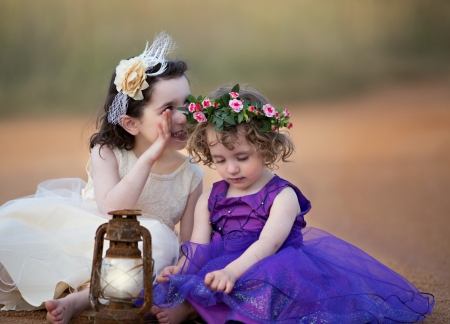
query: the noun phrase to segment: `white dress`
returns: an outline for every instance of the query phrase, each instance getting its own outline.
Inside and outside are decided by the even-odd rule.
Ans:
[[[88,161],[88,184],[80,179],[71,178],[48,180],[39,184],[36,194],[10,201],[0,207],[0,303],[5,305],[1,310],[31,310],[43,307],[45,301],[59,297],[68,287],[72,293],[84,288],[90,280],[95,233],[98,227],[109,220],[111,216],[99,213],[95,200],[93,182]],[[199,166],[191,163],[187,157],[185,162],[171,174],[161,175],[151,173],[135,208],[142,210],[142,216],[138,216],[138,222],[150,230],[152,237],[152,256],[154,260],[154,274],[160,272],[165,266],[175,263],[178,257],[179,241],[174,230],[184,211],[189,194],[198,186],[203,176],[203,172]],[[137,159],[132,151],[114,149],[118,164],[121,179],[131,168]],[[109,248],[109,243],[105,241],[105,248]]]

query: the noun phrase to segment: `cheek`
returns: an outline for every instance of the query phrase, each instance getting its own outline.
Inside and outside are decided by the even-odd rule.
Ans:
[[[221,164],[216,164],[214,165],[217,171],[221,176],[225,174],[226,172],[226,168],[224,164],[223,163]]]

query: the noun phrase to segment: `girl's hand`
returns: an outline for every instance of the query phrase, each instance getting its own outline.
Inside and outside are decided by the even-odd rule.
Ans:
[[[160,158],[163,153],[166,146],[171,137],[171,132],[172,120],[171,111],[166,109],[163,113],[163,119],[162,123],[158,122],[157,125],[158,137],[154,143],[146,150],[144,154],[147,155],[148,159],[149,159],[151,164],[152,164]]]
[[[156,282],[159,283],[168,282],[169,280],[169,279],[168,275],[172,275],[177,274],[180,272],[181,268],[178,266],[167,266],[169,267],[165,267],[161,272],[162,273],[155,278]]]
[[[212,291],[222,291],[228,294],[232,291],[236,281],[236,274],[230,270],[223,269],[208,273],[205,277],[204,281],[205,285],[209,286]]]

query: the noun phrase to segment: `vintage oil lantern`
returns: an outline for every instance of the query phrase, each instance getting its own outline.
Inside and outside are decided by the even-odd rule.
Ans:
[[[95,318],[95,324],[110,324],[114,323],[129,324],[144,323],[144,316],[150,311],[152,304],[152,282],[153,266],[151,236],[149,231],[138,222],[137,216],[141,215],[140,210],[117,210],[108,213],[113,216],[109,222],[101,225],[97,230],[95,242],[90,291],[90,300],[92,305],[97,312]],[[140,307],[136,307],[132,301],[139,296],[144,287],[144,304]],[[103,257],[103,247],[105,239],[110,241],[110,246]],[[138,247],[138,241],[143,241],[143,252]]]

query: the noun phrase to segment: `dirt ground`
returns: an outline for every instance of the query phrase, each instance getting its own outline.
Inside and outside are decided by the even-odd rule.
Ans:
[[[296,144],[296,151],[291,163],[282,165],[276,173],[296,184],[311,201],[313,208],[306,218],[309,226],[319,227],[361,248],[410,280],[421,290],[434,294],[436,301],[432,315],[424,323],[450,323],[450,109],[450,79],[383,88],[344,100],[304,104],[300,107],[291,106],[294,128],[290,132]],[[89,155],[86,142],[91,130],[82,131],[90,119],[75,118],[59,119],[43,118],[36,120],[14,120],[0,121],[0,142],[3,152],[0,162],[0,203],[33,193],[38,183],[45,179],[65,177],[86,177],[84,169]],[[0,323],[45,323],[45,311],[29,312],[0,312]],[[205,170],[205,187],[219,179],[213,170]],[[88,323],[88,318],[74,320],[70,323]]]

